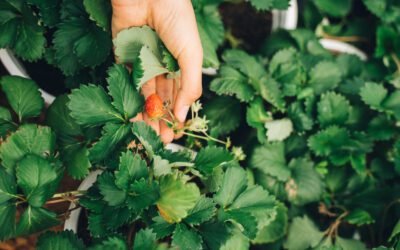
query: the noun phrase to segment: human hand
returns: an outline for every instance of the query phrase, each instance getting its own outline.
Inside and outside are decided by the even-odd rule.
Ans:
[[[120,30],[131,27],[147,25],[155,30],[167,48],[177,60],[181,71],[181,77],[177,84],[171,79],[166,79],[165,76],[159,76],[151,80],[142,86],[142,93],[146,98],[152,94],[156,93],[161,97],[163,101],[168,101],[172,103],[175,117],[183,124],[186,119],[187,114],[192,103],[200,97],[202,92],[201,72],[203,56],[203,52],[197,28],[194,11],[190,0],[112,0],[113,15],[112,18],[112,33],[114,38]],[[164,143],[169,143],[176,137],[173,132],[164,121],[153,121],[144,113],[139,115],[133,120],[142,120],[151,125],[161,137]]]

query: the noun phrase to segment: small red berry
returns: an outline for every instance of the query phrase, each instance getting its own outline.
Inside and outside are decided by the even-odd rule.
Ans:
[[[146,100],[145,106],[145,110],[150,119],[158,119],[164,116],[164,107],[162,99],[156,94],[151,94]]]

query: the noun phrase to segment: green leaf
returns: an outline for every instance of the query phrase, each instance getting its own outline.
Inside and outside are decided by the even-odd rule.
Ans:
[[[250,243],[249,238],[248,238],[244,235],[242,233],[239,229],[234,228],[232,229],[231,227],[231,233],[230,237],[223,245],[220,249],[221,250],[241,249],[250,249]]]
[[[223,65],[220,70],[218,78],[215,78],[210,84],[210,90],[215,92],[219,95],[223,95],[234,96],[242,102],[247,102],[251,101],[254,97],[254,90],[251,85],[249,85],[247,78],[241,73],[237,70],[229,66]]]
[[[335,126],[332,126],[315,134],[309,137],[308,144],[309,148],[318,156],[328,156],[333,152],[339,149],[344,145],[346,145],[349,141],[349,137],[348,132],[346,129]]]
[[[87,176],[92,165],[89,159],[89,151],[86,147],[79,145],[72,145],[67,147],[62,151],[64,164],[66,165],[68,173],[71,177],[78,180],[82,179]]]
[[[3,167],[0,167],[0,204],[4,203],[16,197],[17,191],[17,187],[16,183],[15,178],[14,176],[9,174],[5,171]]]
[[[246,116],[246,120],[249,126],[250,126],[257,129],[257,137],[260,143],[264,143],[266,140],[266,132],[265,123],[271,120],[272,120],[272,118],[270,114],[266,112],[263,102],[261,98],[258,98],[252,101],[247,109]]]
[[[271,243],[276,241],[280,239],[284,236],[286,235],[288,226],[288,212],[286,207],[281,203],[279,203],[277,207],[277,213],[275,217],[272,221],[262,228],[259,231],[255,239],[254,238],[254,243],[258,244],[262,244]]]
[[[199,22],[197,26],[203,50],[203,62],[202,66],[207,68],[209,67],[213,68],[217,68],[221,65],[220,64],[216,50],[216,48],[213,43],[212,39],[203,26],[199,25]]]
[[[280,88],[280,84],[277,81],[270,77],[264,77],[260,79],[258,83],[255,87],[256,89],[260,94],[263,99],[271,104],[280,110],[284,110],[285,107],[285,103],[283,99],[283,94]]]
[[[196,156],[194,163],[197,170],[198,170],[203,174],[207,176],[211,174],[215,168],[225,163],[229,162],[233,160],[233,156],[229,151],[222,147],[211,146],[207,146],[207,147],[201,149]]]
[[[50,27],[54,27],[60,20],[58,10],[60,6],[60,0],[28,0],[28,3],[32,3],[32,4],[36,5],[39,10],[40,18],[46,26]]]
[[[301,158],[296,159],[292,159],[289,166],[292,171],[292,176],[287,182],[285,187],[288,197],[289,201],[296,205],[302,206],[311,202],[315,202],[320,200],[324,189],[324,183],[319,173],[315,169],[313,163],[307,159]]]
[[[299,132],[310,130],[312,129],[314,122],[313,117],[309,114],[306,113],[301,102],[295,102],[290,105],[288,109],[288,115],[291,120],[293,123],[295,130]]]
[[[38,126],[34,125],[21,125],[19,129],[10,136],[9,136],[5,142],[3,142],[0,148],[0,159],[2,160],[2,164],[7,170],[8,173],[14,171],[17,162],[21,160],[24,156],[28,154],[32,154],[37,155],[43,157],[51,156],[54,154],[55,144],[55,136],[51,129],[47,127]]]
[[[209,249],[220,249],[220,247],[226,243],[226,242],[230,237],[230,233],[228,229],[224,223],[220,222],[209,222],[211,223],[206,223],[202,224],[199,228],[199,232],[202,237],[205,244]]]
[[[263,77],[265,76],[266,72],[262,64],[257,61],[254,57],[241,50],[235,49],[230,50],[226,50],[222,57],[227,64],[232,67],[237,69],[251,79],[251,84],[253,84]]]
[[[112,48],[112,42],[110,38],[110,34],[98,27],[93,24],[88,24],[89,27],[83,35],[79,39],[75,41],[73,49],[74,52],[78,58],[78,61],[83,65],[89,67],[93,67],[99,65],[106,60],[110,53]]]
[[[337,237],[336,242],[336,246],[338,246],[342,248],[340,249],[347,250],[365,250],[367,249],[364,243],[358,240],[352,239],[346,239],[339,237]]]
[[[156,177],[160,177],[160,176],[169,174],[172,172],[172,168],[168,160],[166,160],[157,155],[155,155],[153,159],[153,164],[154,176]]]
[[[124,140],[129,133],[130,132],[130,128],[129,124],[119,124],[107,123],[103,128],[102,135],[98,141],[94,144],[90,150],[90,159],[94,162],[98,162],[107,158],[113,151],[117,147],[120,142]]]
[[[131,80],[130,75],[127,69],[122,65],[117,65],[117,64],[108,69],[108,78],[107,78],[109,94],[113,97],[113,106],[124,116],[125,120],[135,117],[142,109],[144,103],[144,99],[142,95],[136,91]]]
[[[247,185],[247,176],[246,171],[239,167],[228,167],[224,175],[222,185],[214,197],[214,199],[217,203],[223,207],[229,206],[237,197],[241,193],[246,189]]]
[[[114,173],[116,178],[115,182],[118,187],[126,191],[131,183],[136,180],[140,180],[142,178],[148,178],[148,170],[147,165],[145,161],[141,159],[140,155],[136,154],[134,155],[132,152],[129,151],[122,153],[118,170]]]
[[[97,179],[97,181],[99,188],[100,192],[103,196],[105,201],[111,206],[117,206],[122,204],[126,199],[127,193],[123,190],[117,187],[114,181],[114,177],[111,173],[107,172],[103,172]]]
[[[24,120],[31,117],[39,116],[44,106],[44,101],[41,95],[35,82],[29,79],[27,79],[17,76],[5,76],[0,79],[0,84],[1,88],[5,94],[11,106],[18,116],[20,121]]]
[[[214,98],[205,103],[204,108],[204,113],[206,117],[209,121],[209,125],[211,134],[215,136],[224,135],[228,134],[238,128],[240,124],[241,120],[242,107],[238,101],[231,97],[223,96],[216,98]]]
[[[373,109],[378,111],[382,110],[382,106],[381,106],[388,93],[387,89],[381,84],[371,82],[367,82],[364,87],[361,88],[360,93],[360,94],[362,101]]]
[[[151,50],[146,44],[141,49],[138,58],[134,61],[133,70],[134,82],[137,89],[140,89],[145,83],[159,75],[161,75],[169,72],[167,68],[163,65],[160,59]]]
[[[154,223],[150,225],[150,227],[157,236],[157,239],[162,239],[166,237],[167,236],[172,234],[175,228],[175,224],[171,224],[166,221],[160,216],[157,216],[153,218],[153,221]]]
[[[125,121],[121,116],[115,109],[112,105],[110,100],[103,88],[101,86],[89,85],[83,85],[78,89],[74,89],[69,96],[70,100],[68,106],[71,111],[71,116],[75,119],[77,123],[86,126],[96,126],[101,125],[107,122],[112,122]]]
[[[4,240],[15,236],[15,232],[16,230],[15,226],[16,214],[16,206],[14,202],[6,202],[0,204],[0,224],[2,225],[0,228],[0,240]]]
[[[133,134],[137,137],[140,142],[144,147],[147,151],[151,158],[152,157],[163,148],[163,144],[160,139],[159,137],[153,129],[153,128],[148,125],[144,122],[134,122],[132,125],[132,130]]]
[[[54,132],[55,131],[58,134],[72,136],[80,135],[82,132],[80,127],[71,116],[67,105],[69,100],[67,95],[62,95],[57,97],[53,103],[49,107],[47,111],[46,118],[46,124],[50,126]]]
[[[202,196],[197,202],[195,206],[188,212],[188,216],[183,220],[187,223],[194,225],[198,225],[205,222],[210,220],[215,214],[217,210],[216,208],[216,204],[213,200],[213,199]]]
[[[61,168],[38,156],[34,155],[26,155],[17,165],[16,174],[18,186],[21,188],[27,199],[30,205],[34,207],[40,207],[51,197],[52,197],[58,187],[58,184],[62,176],[62,168]]]
[[[59,233],[53,232],[47,232],[41,235],[40,236],[39,238],[36,246],[38,250],[69,250],[67,249],[84,250],[85,248],[84,243],[78,238],[76,234],[71,231],[66,230],[68,231],[57,232]]]
[[[334,92],[328,92],[321,95],[321,101],[317,104],[318,114],[318,119],[322,127],[333,125],[343,125],[349,118],[350,111],[351,107],[349,101],[343,96]]]
[[[352,210],[345,218],[346,221],[351,224],[358,226],[374,223],[375,221],[367,211],[361,209],[355,208],[357,209]]]
[[[85,8],[88,13],[91,20],[95,21],[98,26],[107,31],[110,30],[110,27],[112,10],[110,2],[106,0],[83,0],[83,4]]]
[[[301,250],[315,247],[319,244],[323,237],[324,233],[319,231],[319,230],[315,225],[309,218],[305,216],[306,217],[295,217],[292,222],[289,228],[288,237],[284,245],[286,249],[295,250]]]
[[[252,6],[258,10],[259,11],[264,11],[272,9],[274,1],[275,0],[251,0],[250,2]]]
[[[233,221],[239,224],[240,224],[240,229],[244,235],[251,239],[255,239],[257,232],[257,221],[256,217],[252,215],[253,214],[247,212],[243,212],[239,210],[230,210],[232,211],[227,211],[225,214],[225,220]]]
[[[133,27],[123,30],[118,33],[116,37],[113,41],[115,49],[115,54],[119,62],[124,63],[134,63],[139,56],[142,48],[145,44],[150,50],[150,52],[154,53],[157,58],[161,59],[161,54],[159,50],[160,41],[155,31],[148,26],[143,26],[141,27]]]
[[[342,79],[342,75],[341,70],[337,64],[333,62],[327,61],[322,61],[313,67],[310,72],[310,78],[309,83],[316,94],[321,94],[329,90],[336,88]]]
[[[266,122],[264,126],[267,130],[266,137],[267,135],[268,141],[282,141],[289,137],[290,135],[293,131],[293,124],[291,120],[287,118],[276,120]]]
[[[250,166],[260,170],[264,173],[275,177],[279,180],[284,181],[288,180],[290,175],[290,171],[286,163],[284,152],[284,144],[280,142],[271,144],[269,143],[261,146],[257,146],[254,150],[253,154],[251,155],[250,162]]]
[[[167,222],[172,223],[177,223],[187,216],[190,210],[195,206],[197,201],[200,197],[200,193],[199,189],[195,183],[187,183],[182,177],[175,175],[166,175],[160,177],[159,183],[160,187],[160,198],[157,202],[157,206],[159,210],[160,214]]]
[[[178,223],[172,237],[172,246],[176,247],[181,250],[198,250],[203,249],[202,246],[202,238],[194,231],[190,229],[186,226],[185,225],[180,223],[179,225]]]
[[[392,232],[389,238],[389,241],[392,241],[396,236],[400,234],[400,219],[396,224],[392,231]]]
[[[11,114],[9,110],[0,106],[0,138],[5,137],[13,128],[12,119]]]
[[[128,250],[128,247],[126,242],[125,239],[120,238],[120,237],[115,236],[113,237],[109,237],[98,244],[88,249],[93,250],[106,250],[110,249],[119,250]]]
[[[331,16],[336,17],[343,17],[347,15],[350,11],[352,6],[352,0],[315,0],[313,1],[317,8]]]
[[[150,229],[141,229],[136,235],[135,237],[133,249],[138,250],[155,250],[156,248],[156,234]]]
[[[60,224],[60,222],[57,218],[55,213],[42,208],[28,206],[28,207],[21,216],[17,228],[17,235],[27,235],[41,231]]]
[[[160,197],[160,188],[156,182],[150,182],[144,179],[139,180],[134,182],[130,186],[127,201],[128,207],[132,210],[138,213],[142,210],[149,207],[149,206],[154,204]]]

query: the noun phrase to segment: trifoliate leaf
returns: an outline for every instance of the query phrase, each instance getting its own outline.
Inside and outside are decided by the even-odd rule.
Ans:
[[[169,72],[167,68],[163,65],[159,58],[155,55],[147,45],[144,45],[141,49],[138,58],[134,61],[133,68],[133,76],[135,85],[138,90],[147,82],[151,79],[155,77]]]
[[[132,130],[133,134],[137,137],[140,142],[144,147],[147,151],[151,158],[152,157],[159,151],[163,148],[163,144],[158,136],[152,127],[151,127],[144,122],[136,122],[132,124]]]
[[[38,250],[58,250],[69,249],[84,250],[85,248],[84,243],[78,238],[76,234],[71,231],[63,231],[58,233],[54,232],[47,232],[41,235],[36,246]]]
[[[374,223],[375,221],[367,211],[360,209],[357,208],[350,212],[345,218],[346,221],[351,224],[358,226]]]
[[[28,206],[22,215],[17,226],[17,235],[27,235],[38,232],[43,230],[54,226],[60,224],[60,221],[56,219],[56,214],[50,211],[43,208],[35,207]]]
[[[21,125],[19,129],[10,136],[9,136],[5,142],[3,142],[0,148],[0,157],[2,164],[7,170],[7,172],[13,172],[16,166],[16,163],[28,154],[32,154],[43,157],[45,158],[54,154],[55,146],[55,136],[51,129],[47,127],[38,126],[34,125]]]
[[[251,239],[255,238],[257,233],[257,221],[256,217],[252,215],[253,214],[247,212],[243,212],[239,210],[230,210],[232,211],[227,211],[225,214],[225,220],[233,221],[234,222],[240,224],[239,228],[245,236],[246,236]]]
[[[264,125],[267,131],[266,135],[268,139],[268,141],[282,141],[289,137],[290,135],[293,131],[293,125],[291,120],[286,118],[282,119],[276,120],[266,122],[265,125]]]
[[[247,176],[246,171],[239,167],[235,167],[231,166],[233,167],[228,167],[225,173],[223,178],[222,185],[214,197],[214,199],[217,203],[223,207],[227,207],[235,200],[237,196],[245,190],[247,186]]]
[[[156,234],[150,229],[141,229],[136,235],[135,237],[133,249],[138,250],[155,250],[156,248]]]
[[[140,54],[141,50],[144,45],[157,57],[155,58],[161,59],[161,54],[159,48],[160,41],[157,35],[154,30],[147,26],[143,26],[141,27],[134,27],[120,31],[117,35],[113,41],[115,49],[115,54],[119,62],[124,63],[132,63],[136,61]]]
[[[232,50],[226,50],[222,56],[225,62],[230,66],[237,69],[251,79],[252,84],[254,84],[254,82],[258,82],[259,80],[265,76],[266,72],[262,64],[257,61],[256,59],[245,52],[241,50],[234,49]]]
[[[305,216],[306,217],[295,217],[292,222],[289,228],[288,237],[284,245],[286,249],[295,250],[301,250],[315,247],[319,244],[323,237],[324,233],[320,231],[315,225],[309,218]]]
[[[351,9],[352,5],[352,1],[350,0],[337,0],[339,1],[331,0],[313,0],[314,4],[318,7],[317,8],[331,16],[336,17],[343,17],[347,15]]]
[[[16,174],[18,186],[21,188],[27,199],[30,205],[34,207],[41,207],[55,192],[58,187],[58,184],[62,176],[62,170],[61,168],[38,156],[34,155],[26,155],[17,165]],[[32,176],[36,176],[36,178],[32,178]]]
[[[313,67],[310,72],[310,79],[309,83],[314,91],[315,94],[320,94],[329,90],[336,88],[342,79],[342,75],[341,71],[339,67],[336,63],[328,61],[322,61]]]
[[[110,18],[112,13],[111,4],[109,1],[105,0],[84,0],[83,3],[85,9],[88,13],[91,20],[95,21],[98,26],[107,31],[110,30],[110,26],[111,20]]]
[[[262,77],[258,83],[255,87],[256,89],[260,94],[263,99],[271,104],[280,110],[284,110],[285,106],[285,103],[283,99],[283,94],[280,87],[279,83],[277,81],[270,77]]]
[[[69,96],[70,101],[68,106],[71,111],[71,116],[75,119],[77,123],[86,126],[96,126],[101,125],[107,122],[113,122],[124,121],[124,120],[114,107],[113,107],[109,98],[104,90],[101,86],[89,85],[83,85],[78,89],[74,89]]]
[[[369,106],[373,109],[380,111],[382,110],[382,104],[388,93],[387,89],[381,84],[371,82],[367,82],[364,87],[361,88],[360,93],[361,98],[365,104]]]
[[[0,204],[0,222],[2,226],[0,228],[0,240],[4,240],[12,237],[15,236],[15,232],[16,208],[15,202],[5,202]]]
[[[260,11],[264,11],[272,9],[274,1],[275,0],[251,0],[250,2],[253,7]]]
[[[62,158],[67,168],[68,173],[72,178],[77,179],[82,179],[88,175],[89,174],[89,170],[91,167],[91,163],[89,160],[89,150],[85,147],[78,144],[74,144],[67,147],[62,151],[63,156]]]
[[[277,213],[274,219],[268,224],[260,229],[255,239],[254,238],[254,243],[258,244],[262,244],[271,243],[276,241],[283,237],[287,232],[288,228],[288,212],[286,207],[281,203],[279,203],[277,207]]]
[[[17,187],[15,177],[9,174],[1,167],[0,168],[0,204],[4,203],[16,197],[17,191]]]
[[[227,150],[225,148],[213,146],[207,146],[209,147],[202,148],[198,153],[196,156],[194,163],[196,168],[197,169],[203,174],[207,176],[211,174],[215,168],[223,164],[233,160],[233,155]]]
[[[327,156],[336,150],[340,148],[348,143],[349,139],[348,131],[346,129],[335,126],[332,126],[313,135],[309,137],[308,144],[310,148],[316,155],[321,156]]]
[[[146,162],[137,154],[135,156],[132,152],[128,151],[121,154],[119,167],[115,174],[116,179],[115,180],[116,185],[123,190],[127,190],[129,186],[133,181],[138,180],[142,178],[147,178],[149,173]]]
[[[202,249],[202,239],[198,233],[197,233],[193,230],[189,228],[184,224],[180,223],[179,225],[178,223],[172,237],[172,246],[176,247],[181,250],[198,250]]]
[[[336,246],[338,246],[342,249],[345,250],[356,250],[354,249],[361,250],[366,250],[367,248],[364,243],[358,240],[352,239],[347,239],[339,237],[337,237],[336,240]]]
[[[135,214],[132,213],[129,208],[124,206],[122,207],[118,207],[106,206],[102,212],[102,215],[103,219],[102,224],[106,226],[106,229],[110,231],[114,231],[126,224],[134,218]]]
[[[200,193],[199,189],[195,183],[187,183],[182,177],[175,175],[169,174],[171,175],[161,176],[159,181],[160,189],[160,198],[157,202],[157,206],[161,216],[170,223],[177,223],[187,216],[190,210],[195,206],[197,201],[200,197]]]
[[[321,101],[317,104],[318,114],[318,119],[322,127],[333,125],[343,125],[348,120],[350,112],[351,107],[349,101],[343,96],[334,92],[328,92],[321,95]]]
[[[106,32],[99,27],[95,26],[94,24],[90,23],[88,28],[84,35],[77,40],[76,40],[73,48],[74,52],[78,58],[78,61],[83,65],[89,67],[93,67],[99,65],[105,61],[109,55],[111,51],[112,47],[112,42],[110,38],[110,34]]]
[[[183,220],[187,223],[194,225],[198,225],[205,222],[210,220],[215,214],[217,210],[216,208],[216,204],[213,200],[213,199],[202,196],[197,202],[195,206],[188,212],[188,216]]]
[[[254,91],[250,84],[249,86],[248,79],[244,75],[235,69],[229,66],[222,66],[219,72],[219,77],[214,79],[210,84],[210,90],[214,91],[219,95],[223,95],[234,96],[238,99],[243,102],[247,102],[251,101],[254,97]]]
[[[121,124],[107,123],[103,128],[102,136],[100,138],[90,149],[90,159],[94,162],[98,162],[108,157],[112,152],[116,148],[120,142],[124,140],[130,131],[130,126],[126,124]]]
[[[250,159],[250,166],[260,170],[264,173],[273,176],[282,181],[286,181],[290,175],[290,171],[286,163],[284,152],[284,144],[280,142],[271,144],[269,143],[262,146],[259,146],[255,148],[253,153]]]
[[[5,76],[0,79],[0,86],[2,90],[5,94],[7,98],[10,105],[17,114],[20,121],[24,120],[31,117],[39,116],[41,111],[44,106],[44,101],[41,95],[35,82],[29,79],[27,79],[17,76]]]
[[[122,65],[113,65],[108,71],[108,78],[107,78],[109,94],[112,96],[113,100],[112,104],[124,117],[125,119],[129,119],[135,117],[138,113],[142,111],[142,107],[144,102],[143,96],[135,89],[131,80],[130,75],[127,69]]]
[[[257,137],[260,143],[264,143],[266,140],[266,132],[265,123],[271,120],[273,120],[272,119],[271,115],[267,113],[262,100],[261,98],[257,98],[251,102],[248,108],[247,107],[246,118],[247,124],[252,127],[257,129]]]
[[[297,158],[299,159],[294,159],[288,164],[292,172],[291,178],[287,182],[285,187],[289,201],[295,204],[301,206],[313,202],[319,201],[323,193],[324,183],[319,173],[316,171],[312,162],[306,159]]]
[[[105,201],[111,206],[116,206],[121,205],[126,199],[126,195],[127,197],[126,191],[123,190],[117,187],[114,181],[114,177],[111,173],[107,172],[105,172],[99,176],[97,180],[98,185],[100,191],[103,196]]]
[[[292,122],[295,130],[300,132],[305,131],[312,129],[314,122],[313,117],[308,114],[305,111],[301,103],[299,102],[295,102],[290,105],[288,109],[288,115]]]
[[[150,182],[144,179],[134,182],[130,185],[127,200],[127,204],[130,209],[138,213],[142,210],[152,205],[159,199],[160,195],[160,191],[159,187],[156,182]]]
[[[175,228],[175,224],[171,224],[166,221],[160,216],[157,216],[153,218],[153,224],[150,225],[150,227],[157,236],[157,239],[161,239],[167,236],[172,234]]]
[[[224,135],[228,134],[238,128],[240,124],[241,120],[241,115],[242,108],[240,102],[231,97],[221,96],[221,97],[210,99],[204,106],[204,113],[206,117],[209,121],[210,133],[215,136]]]

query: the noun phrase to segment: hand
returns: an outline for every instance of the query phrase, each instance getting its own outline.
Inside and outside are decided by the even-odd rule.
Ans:
[[[193,8],[190,0],[112,0],[113,15],[112,20],[112,33],[114,38],[120,30],[131,27],[147,25],[155,30],[168,49],[177,60],[181,70],[180,86],[164,76],[159,76],[143,85],[142,92],[145,98],[156,92],[163,100],[172,102],[174,114],[181,123],[184,123],[191,104],[199,98],[202,92],[201,75],[203,52],[198,32]],[[161,137],[164,143],[168,143],[172,141],[175,136],[172,130],[162,121],[158,122],[152,121],[148,118],[146,114],[139,114],[134,120],[143,120],[152,126]]]

